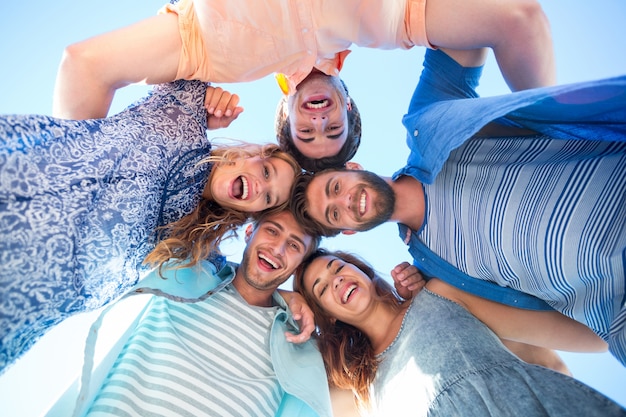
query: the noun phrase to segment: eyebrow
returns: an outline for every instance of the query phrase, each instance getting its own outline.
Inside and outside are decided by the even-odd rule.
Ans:
[[[312,294],[316,294],[314,292],[314,290],[316,286],[321,280],[321,279],[319,276],[314,282],[311,289]],[[338,259],[337,258],[333,258],[327,263],[326,268],[328,270],[330,270],[332,266],[333,262],[334,262]]]
[[[334,177],[332,177],[327,181],[325,189],[325,194],[327,198],[330,198],[330,192],[331,182],[333,181]],[[327,206],[325,210],[325,216],[326,220],[329,224],[333,224],[332,223],[330,219],[330,206]]]
[[[276,167],[274,163],[269,159],[268,160],[268,164],[270,165],[272,172],[271,176],[273,176],[278,179],[278,172]],[[279,198],[278,193],[275,193],[273,206],[278,206],[279,204]]]
[[[290,237],[302,244],[305,249],[305,251],[307,250],[307,246],[304,242],[302,238],[292,233],[288,233],[289,237]],[[273,220],[265,220],[266,223],[270,223],[272,224],[283,232],[285,232],[285,228],[280,224],[277,222]]]
[[[301,141],[307,143],[308,143],[312,142],[315,138],[314,137],[304,138],[298,135],[296,135],[296,138]]]

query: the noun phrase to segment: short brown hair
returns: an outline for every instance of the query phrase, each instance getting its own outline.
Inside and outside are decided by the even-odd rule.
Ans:
[[[306,192],[315,174],[311,173],[304,173],[295,179],[294,185],[292,189],[292,195],[290,205],[291,210],[299,224],[305,229],[325,237],[330,237],[335,236],[341,232],[341,229],[331,228],[326,226],[316,221],[309,215],[308,210],[309,205],[306,196]],[[326,172],[340,170],[337,168],[321,171],[319,174]]]
[[[298,150],[293,141],[290,128],[289,117],[286,110],[287,102],[287,98],[283,97],[279,102],[276,113],[275,128],[278,142],[283,150],[293,155],[300,165],[306,170],[312,172],[317,172],[329,168],[337,168],[344,167],[346,163],[353,158],[357,151],[360,144],[362,130],[360,113],[354,101],[348,94],[348,89],[341,80],[349,100],[351,108],[348,112],[348,131],[346,141],[337,154],[332,156],[315,159],[310,158],[304,155]]]

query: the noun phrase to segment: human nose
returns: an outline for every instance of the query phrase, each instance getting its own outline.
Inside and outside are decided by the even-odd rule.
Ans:
[[[329,119],[325,116],[317,115],[311,117],[311,122],[317,130],[324,131],[327,123]]]
[[[333,280],[333,285],[335,289],[336,289],[341,285],[344,280],[343,276],[341,275],[337,275]]]

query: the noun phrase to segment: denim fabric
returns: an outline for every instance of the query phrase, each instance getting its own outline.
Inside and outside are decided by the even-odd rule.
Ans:
[[[615,141],[626,141],[626,76],[580,83],[521,91],[499,96],[478,98],[476,90],[483,67],[464,68],[440,50],[427,50],[422,75],[410,103],[408,112],[402,119],[407,131],[407,144],[411,150],[406,166],[394,174],[393,178],[403,175],[410,175],[425,183],[431,184],[448,157],[451,150],[459,146],[492,121],[505,125],[530,129],[555,139],[597,139]]]
[[[473,137],[481,128],[490,122],[537,131],[537,137],[559,142],[567,141],[564,147],[580,148],[584,142],[604,145],[623,157],[626,135],[626,76],[602,80],[529,90],[496,97],[479,98],[475,90],[483,68],[463,68],[443,52],[428,50],[423,72],[403,122],[407,129],[407,143],[411,150],[406,166],[393,175],[394,180],[403,175],[410,175],[425,184],[426,204],[436,188],[441,195],[450,197],[449,206],[456,204],[463,208],[457,218],[437,219],[442,202],[436,209],[428,208],[433,214],[419,231],[413,231],[409,246],[415,265],[429,275],[438,277],[468,292],[517,307],[546,310],[549,306],[589,326],[609,343],[609,349],[619,361],[626,365],[626,319],[624,261],[626,256],[624,220],[626,187],[622,168],[614,163],[605,173],[605,184],[598,180],[586,189],[586,181],[603,176],[602,157],[580,155],[580,167],[559,178],[548,175],[543,179],[562,183],[562,202],[553,206],[565,211],[542,212],[540,203],[526,209],[520,208],[534,197],[541,198],[544,189],[518,186],[515,196],[507,195],[504,202],[492,201],[490,212],[503,213],[505,205],[519,202],[521,226],[501,217],[485,215],[484,197],[491,191],[515,187],[514,169],[503,179],[489,175],[484,185],[470,184],[462,169],[478,169],[479,157],[463,166],[454,159],[480,141],[524,141],[521,145],[531,147],[528,137],[512,138]],[[555,265],[548,273],[533,274],[528,280],[528,268],[508,268],[517,262],[516,256],[527,256],[534,238],[535,249],[543,244],[547,249],[542,258],[531,258],[531,262]],[[552,226],[561,221],[559,232],[550,236],[544,223],[530,232],[524,229],[531,224],[524,219],[535,211],[546,217],[552,216]],[[518,254],[508,257],[499,245],[482,240],[475,242],[477,235],[521,241]],[[454,256],[475,260],[474,253],[485,248],[484,277],[466,269]],[[456,226],[475,214],[493,222],[467,234],[468,224]],[[453,243],[428,234],[443,223],[457,233],[447,233]],[[567,149],[563,153],[554,155],[556,163],[576,162]],[[509,269],[511,280],[499,274],[500,269]],[[400,224],[400,237],[405,240],[407,229]],[[564,250],[573,246],[573,242],[580,243],[575,252]],[[570,273],[578,266],[585,270],[584,274]],[[609,223],[601,221],[604,215],[614,215]],[[520,159],[509,165],[514,168],[524,162]],[[559,294],[546,297],[546,288]],[[462,186],[462,192],[469,196],[463,200],[459,197]],[[597,197],[580,197],[594,192]],[[468,207],[480,207],[474,213]]]
[[[525,363],[509,352],[493,332],[461,306],[424,289],[413,301],[403,320],[402,326],[395,340],[379,357],[381,360],[373,386],[375,415],[400,417],[405,416],[453,416],[472,417],[497,416],[501,417],[514,416],[537,417],[542,416],[563,417],[580,416],[593,417],[626,416],[626,410],[596,391],[574,379],[546,368]]]

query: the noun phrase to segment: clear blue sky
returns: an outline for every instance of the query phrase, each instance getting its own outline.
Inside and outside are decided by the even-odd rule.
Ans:
[[[102,32],[126,25],[155,13],[162,4],[160,0],[134,0],[116,3],[99,0],[82,1],[72,0],[42,1],[42,0],[7,1],[0,16],[0,48],[3,64],[0,68],[0,113],[27,113],[50,114],[54,81],[63,48],[68,44]],[[363,141],[355,159],[369,169],[383,175],[390,175],[404,164],[407,154],[401,120],[420,73],[424,48],[415,48],[409,51],[382,51],[355,49],[346,62],[342,74],[363,115]],[[626,3],[621,0],[600,0],[593,2],[586,0],[551,1],[543,0],[542,4],[551,22],[555,47],[559,84],[618,75],[626,73]],[[273,125],[275,105],[280,95],[272,76],[253,83],[225,86],[241,96],[245,111],[232,127],[214,134],[251,141],[265,142],[274,140]],[[410,258],[397,235],[397,226],[388,223],[372,231],[354,236],[333,238],[324,243],[327,247],[354,251],[372,262],[380,272],[387,273],[397,263]],[[562,354],[575,376],[626,406],[626,370],[608,354]],[[8,373],[0,378],[0,403],[17,398],[23,403],[31,402],[29,380],[17,382],[16,373]],[[492,58],[486,67],[479,92],[484,96],[503,94],[509,92]],[[117,94],[112,112],[117,112],[145,93],[146,86],[128,88]],[[75,343],[81,350],[85,329],[76,330],[75,340],[63,340],[64,348]],[[233,244],[226,249],[236,260],[239,256],[240,244]],[[47,384],[55,384],[52,378]]]

